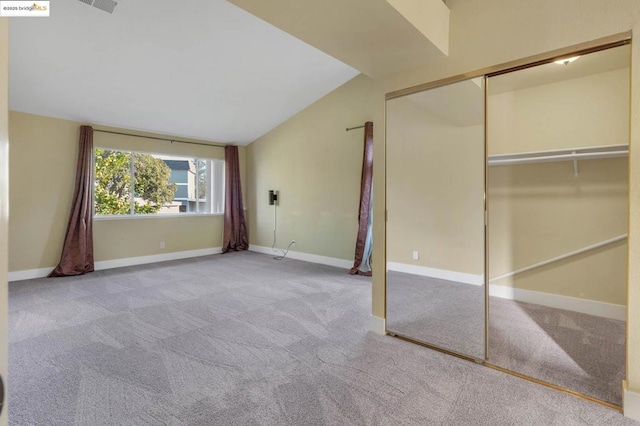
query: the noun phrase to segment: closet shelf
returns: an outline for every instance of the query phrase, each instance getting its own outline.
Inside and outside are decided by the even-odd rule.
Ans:
[[[623,157],[628,155],[628,144],[622,145],[614,145],[594,147],[588,147],[558,150],[519,153],[515,154],[509,154],[489,155],[488,160],[488,166],[499,166],[521,164],[537,163],[597,159]]]

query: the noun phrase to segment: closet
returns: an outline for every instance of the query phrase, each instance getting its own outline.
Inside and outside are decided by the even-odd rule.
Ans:
[[[387,280],[387,330],[389,334],[614,407],[621,406],[626,355],[625,334],[627,276],[628,168],[630,77],[630,47],[626,38],[605,46],[597,46],[544,60],[475,73],[472,78],[454,78],[388,94],[386,108]]]

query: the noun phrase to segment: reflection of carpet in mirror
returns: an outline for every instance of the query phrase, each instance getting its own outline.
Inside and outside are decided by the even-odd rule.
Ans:
[[[538,305],[491,297],[490,304],[489,363],[564,387],[599,399],[617,404],[622,404],[622,381],[625,375],[625,322]],[[387,326],[389,330],[439,347],[479,358],[484,358],[484,316],[483,287],[409,274],[389,271],[387,282]]]
[[[484,360],[484,292],[483,287],[411,274],[389,271],[387,278],[387,328],[393,331],[439,347]]]
[[[505,368],[565,387],[599,399],[618,404],[622,403],[622,381],[625,376],[625,322],[564,310],[492,297],[490,301],[490,362]]]

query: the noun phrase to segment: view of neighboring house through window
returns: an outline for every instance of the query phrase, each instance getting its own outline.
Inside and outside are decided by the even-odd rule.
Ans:
[[[224,160],[204,159],[95,148],[94,160],[95,173],[94,192],[94,213],[98,216],[129,215],[154,215],[187,213],[196,214],[219,214],[224,212]]]

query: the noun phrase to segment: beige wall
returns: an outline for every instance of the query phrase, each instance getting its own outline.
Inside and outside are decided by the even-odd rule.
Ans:
[[[640,171],[639,167],[640,163],[640,43],[635,42],[632,45],[631,86],[630,146],[629,159],[629,236],[628,240],[629,248],[628,268],[627,317],[627,384],[629,389],[636,392],[640,392]],[[633,28],[634,34],[640,34],[640,20]]]
[[[8,152],[9,148],[8,121],[8,18],[0,18],[0,373],[6,385],[7,375],[7,339],[8,331],[7,320],[8,305],[7,282],[8,246],[7,232],[8,228],[9,210],[8,206],[9,194]],[[8,406],[5,406],[0,417],[0,426],[6,426],[8,422]],[[8,399],[5,392],[5,404]]]
[[[10,153],[11,175],[10,199],[11,215],[9,230],[9,271],[17,271],[53,267],[58,263],[63,241],[73,190],[77,157],[77,148],[80,123],[15,112],[11,112],[9,117],[12,148]],[[217,247],[222,245],[222,216],[201,217],[145,218],[123,218],[94,221],[94,240],[95,260],[99,261]],[[191,155],[212,158],[224,158],[223,148],[174,143],[95,132],[93,144],[97,147],[129,149],[147,152]],[[240,147],[240,160],[244,164],[245,148]],[[165,249],[160,248],[160,241],[165,241]],[[241,168],[246,174],[246,165],[241,163]]]
[[[505,76],[494,77],[489,80],[488,117],[489,155],[495,154],[540,151],[569,148],[627,144],[629,139],[629,67],[592,75],[499,94],[492,94],[491,89],[496,81]],[[532,70],[525,70],[518,73],[526,73]]]
[[[408,96],[388,101],[387,110],[387,261],[479,275],[484,272],[484,157],[484,130],[482,125],[459,126],[437,116]],[[419,260],[412,260],[413,250],[419,251]],[[477,96],[481,99],[483,91],[477,87]],[[478,122],[483,120],[482,111],[478,111]]]
[[[295,238],[296,244],[294,251],[348,260],[353,259],[357,231],[363,148],[363,129],[346,132],[344,128],[362,125],[372,120],[371,89],[373,80],[361,74],[249,145],[247,150],[248,178],[248,215],[250,219],[250,244],[271,247],[273,242],[274,207],[268,204],[268,189],[279,190],[279,203],[277,207],[277,247],[284,248]],[[380,135],[373,145],[383,141]]]

